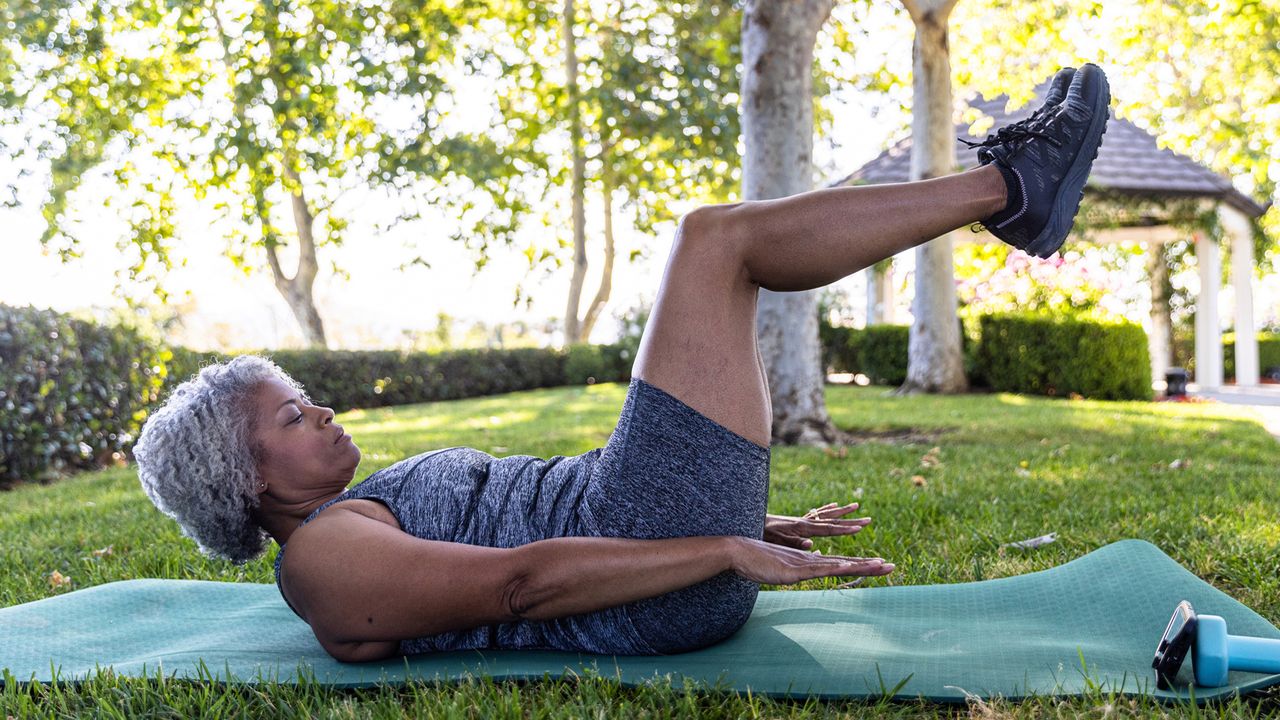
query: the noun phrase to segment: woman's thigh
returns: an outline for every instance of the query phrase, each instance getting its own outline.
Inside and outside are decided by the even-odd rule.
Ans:
[[[632,379],[617,426],[593,467],[580,509],[585,531],[598,536],[650,539],[728,534],[761,539],[768,496],[770,450],[741,437],[660,388],[638,378]],[[701,583],[624,607],[639,637],[657,652],[676,652],[710,645],[733,633],[748,619],[759,587],[729,571]]]
[[[770,450],[739,436],[662,389],[642,379],[632,378],[617,425],[592,468],[579,511],[585,523],[600,535],[645,539],[715,535],[736,535],[761,539],[768,497]]]
[[[654,305],[642,336],[631,374],[668,392],[728,429],[764,447],[770,445],[772,418],[767,381],[759,353],[756,330],[759,286],[750,280],[742,260],[741,243],[726,220],[720,206],[704,206],[683,217],[665,267]]]

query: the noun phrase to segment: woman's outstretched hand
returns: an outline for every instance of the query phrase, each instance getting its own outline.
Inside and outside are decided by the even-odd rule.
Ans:
[[[734,544],[731,553],[733,571],[751,581],[763,584],[782,585],[820,577],[853,577],[886,575],[893,571],[894,565],[879,558],[850,557],[834,555],[824,555],[786,547],[745,537],[733,537]]]
[[[831,503],[812,509],[802,517],[774,515],[766,515],[763,539],[766,542],[793,548],[808,549],[813,546],[812,537],[825,537],[855,534],[872,521],[871,517],[840,519],[858,509],[859,504],[855,502],[843,506]]]

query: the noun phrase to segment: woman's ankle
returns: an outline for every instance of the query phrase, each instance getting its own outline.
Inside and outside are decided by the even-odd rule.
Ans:
[[[1011,199],[1011,194],[1003,174],[994,162],[988,164],[974,170],[975,174],[983,177],[986,191],[982,197],[989,199],[990,203],[983,218],[990,217],[1006,209]]]

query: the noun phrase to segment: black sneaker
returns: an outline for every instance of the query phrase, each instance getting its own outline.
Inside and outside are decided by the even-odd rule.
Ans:
[[[1017,127],[1011,125],[1002,140],[997,140],[998,133],[982,143],[978,154],[981,165],[994,162],[1003,175],[1008,189],[1009,201],[1004,209],[981,221],[981,225],[998,238],[1037,257],[1047,258],[1062,245],[1073,226],[1089,173],[1106,129],[1110,101],[1109,86],[1102,68],[1087,62],[1074,75],[1062,102],[1034,122],[1025,122]]]
[[[1000,128],[993,134],[989,134],[984,141],[976,143],[963,138],[956,139],[970,147],[979,147],[978,156],[983,165],[991,161],[984,156],[990,155],[989,146],[1010,140],[1012,136],[1020,132],[1025,128],[1041,123],[1047,115],[1053,113],[1064,98],[1076,71],[1074,67],[1066,67],[1059,70],[1052,80],[1044,103],[1027,118]]]

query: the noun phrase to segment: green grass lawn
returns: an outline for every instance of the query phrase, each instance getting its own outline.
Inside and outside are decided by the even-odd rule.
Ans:
[[[828,408],[837,426],[871,435],[907,435],[905,442],[870,441],[842,452],[774,447],[770,512],[799,514],[823,502],[859,499],[876,521],[860,535],[819,544],[823,551],[886,557],[898,566],[891,579],[868,580],[863,586],[965,582],[1014,575],[1059,565],[1115,540],[1137,537],[1152,542],[1201,577],[1275,622],[1280,620],[1280,498],[1276,481],[1280,444],[1239,408],[1227,405],[1067,401],[999,394],[958,397],[889,397],[884,388],[827,386]],[[77,685],[5,687],[0,697],[0,717],[39,715],[345,717],[417,715],[451,717],[635,716],[816,717],[851,715],[950,717],[1053,717],[1274,716],[1280,712],[1280,690],[1197,710],[1099,694],[1069,701],[1047,699],[957,707],[904,702],[854,703],[783,702],[688,688],[627,689],[597,677],[527,683],[419,684],[343,691],[312,685],[261,687],[105,677]],[[79,475],[48,486],[21,486],[0,496],[0,607],[113,581],[149,577],[272,583],[275,550],[245,567],[205,559],[144,496],[132,466]],[[575,455],[605,444],[622,406],[625,383],[519,392],[500,396],[346,413],[339,418],[365,453],[356,481],[393,462],[432,449],[465,444],[494,454]],[[1057,542],[1032,551],[1001,551],[1000,544],[1056,532]],[[835,581],[813,581],[794,589],[827,587]],[[70,581],[54,587],[54,571]]]

